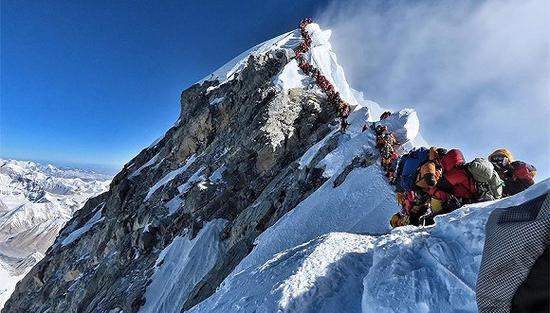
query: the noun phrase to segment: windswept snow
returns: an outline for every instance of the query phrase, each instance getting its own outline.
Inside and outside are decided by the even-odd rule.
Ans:
[[[248,266],[240,266],[224,282],[215,294],[195,307],[190,312],[374,312],[477,312],[475,297],[475,286],[485,238],[485,224],[490,213],[496,208],[517,205],[550,191],[550,180],[545,180],[521,194],[495,202],[480,203],[466,206],[450,214],[437,217],[435,226],[422,228],[408,227],[397,229],[386,235],[377,236],[345,233],[327,233],[288,248],[274,249],[268,257],[259,259],[255,262],[247,262]],[[291,212],[284,218],[295,220],[295,229],[278,235],[296,238],[299,232],[308,232],[312,224],[302,224],[305,220]],[[343,206],[331,210],[334,220],[348,213]],[[319,214],[323,214],[329,207],[319,207]],[[258,243],[265,243],[267,239],[264,235]],[[363,223],[379,223],[374,219]],[[276,240],[272,233],[269,240]],[[251,254],[258,254],[257,247]]]
[[[102,211],[104,204],[105,203],[102,203],[96,208],[97,212],[81,227],[80,228],[75,230],[68,235],[61,243],[62,246],[66,246],[70,244],[79,238],[88,231],[94,226],[102,221],[103,221],[104,217],[102,217]]]
[[[151,158],[151,159],[129,175],[128,178],[132,178],[137,176],[141,174],[141,171],[148,167],[152,166],[152,165],[156,164],[159,158],[160,153],[157,153],[156,155]]]
[[[175,178],[175,177],[184,172],[192,165],[197,158],[197,156],[195,155],[191,155],[182,166],[168,173],[153,185],[148,192],[144,200],[145,201],[149,199],[151,195],[153,195],[155,191],[156,191]]]
[[[331,30],[321,30],[318,24],[313,23],[305,27],[312,39],[311,49],[305,55],[306,61],[314,66],[322,72],[325,76],[334,86],[344,100],[348,102],[353,107],[359,105],[359,101],[355,97],[356,91],[352,90],[347,82],[343,69],[338,63],[329,41],[331,34]],[[291,60],[274,79],[274,84],[285,91],[294,88],[302,88],[306,87],[311,83],[312,79],[305,75],[302,70],[298,67],[297,62]]]
[[[217,182],[221,182],[223,178],[223,174],[226,169],[225,165],[222,165],[211,174],[208,179],[209,181],[219,183]]]
[[[300,42],[300,34],[298,30],[294,30],[259,44],[248,50],[242,53],[221,67],[213,73],[198,82],[199,84],[208,81],[218,80],[220,84],[224,83],[235,78],[237,73],[241,71],[246,66],[248,58],[252,55],[256,57],[264,54],[272,50],[283,48],[291,49],[297,46]]]
[[[146,302],[139,312],[144,313],[148,312],[163,313],[179,313],[192,290],[211,269],[216,263],[217,259],[223,248],[219,239],[221,233],[228,221],[221,219],[216,219],[207,223],[200,231],[195,238],[191,239],[190,233],[176,237],[169,246],[162,251],[157,259],[155,272],[152,277],[152,282],[147,288],[145,296]]]

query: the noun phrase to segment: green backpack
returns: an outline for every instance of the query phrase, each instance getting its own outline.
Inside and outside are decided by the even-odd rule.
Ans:
[[[466,163],[466,168],[478,185],[478,189],[481,194],[485,193],[485,195],[481,195],[484,200],[491,200],[498,199],[502,197],[502,193],[504,182],[500,178],[497,173],[494,169],[493,164],[487,160],[482,158],[476,158],[467,164]]]

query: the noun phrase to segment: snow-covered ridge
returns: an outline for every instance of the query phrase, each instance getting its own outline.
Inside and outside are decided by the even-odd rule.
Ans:
[[[410,226],[393,230],[387,235],[378,236],[358,234],[357,224],[342,223],[321,235],[308,240],[301,233],[313,227],[325,227],[318,221],[329,216],[336,221],[347,215],[359,217],[360,213],[330,206],[318,208],[322,217],[311,222],[291,211],[286,218],[286,224],[292,223],[293,230],[288,229],[283,233],[269,233],[259,239],[258,246],[280,241],[294,241],[288,248],[281,248],[278,253],[267,253],[256,262],[251,263],[250,258],[257,257],[261,250],[255,249],[236,271],[226,279],[220,289],[210,298],[193,308],[190,312],[256,312],[258,307],[267,312],[411,312],[446,312],[455,312],[458,307],[461,312],[477,312],[475,297],[475,287],[485,239],[485,224],[493,209],[518,205],[550,191],[550,180],[546,179],[520,194],[497,201],[467,205],[449,214],[436,217],[436,225],[424,228]],[[380,221],[364,219],[357,223],[364,229]],[[275,230],[282,226],[274,225]]]
[[[312,23],[306,27],[312,38],[312,46],[306,55],[307,61],[320,70],[335,87],[345,101],[347,101],[353,108],[361,103],[361,99],[356,98],[357,92],[351,89],[345,77],[343,68],[338,64],[336,55],[333,51],[329,41],[331,34],[331,30],[322,30],[318,24]],[[239,55],[205,78],[197,83],[216,80],[221,84],[236,78],[241,70],[245,67],[250,56],[257,57],[276,50],[281,49],[286,51],[287,55],[292,56],[295,54],[293,49],[297,47],[301,40],[301,36],[299,30],[295,30],[259,44]],[[285,91],[294,88],[302,88],[307,87],[309,79],[299,68],[295,61],[290,61],[282,70],[278,76],[274,77],[274,84]],[[211,104],[215,104],[219,102],[219,97],[212,100]]]

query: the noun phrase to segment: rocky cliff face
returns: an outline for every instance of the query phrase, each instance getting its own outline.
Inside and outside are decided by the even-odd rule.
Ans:
[[[179,303],[171,303],[175,311],[188,309],[212,294],[222,281],[252,249],[255,238],[327,180],[320,169],[300,166],[296,161],[314,144],[326,137],[326,145],[310,157],[319,160],[334,148],[338,139],[336,113],[314,87],[280,89],[273,78],[292,62],[288,48],[276,47],[260,54],[250,55],[229,80],[207,80],[184,91],[181,96],[181,115],[177,122],[162,139],[140,153],[113,179],[109,191],[88,201],[67,225],[44,257],[17,286],[16,290],[2,312],[136,312],[147,302],[146,289],[151,283],[166,250],[178,238],[195,244],[210,221],[218,221],[212,236],[216,237],[216,253],[187,284],[185,295],[178,298]]]

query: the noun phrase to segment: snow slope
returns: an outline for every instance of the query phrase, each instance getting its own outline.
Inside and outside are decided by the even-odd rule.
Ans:
[[[477,312],[475,301],[475,286],[485,238],[485,224],[490,213],[496,208],[517,205],[550,191],[550,180],[546,179],[519,195],[497,201],[468,205],[452,213],[438,217],[434,226],[422,228],[408,227],[393,230],[389,234],[377,236],[338,232],[329,232],[298,245],[281,250],[254,262],[248,262],[233,273],[213,296],[195,307],[189,312],[401,312],[458,312]],[[295,242],[300,242],[295,238],[306,238],[300,234],[309,230],[314,223],[303,225],[304,220],[298,218],[291,212],[284,218],[296,221],[294,231],[285,234]],[[318,213],[323,216],[330,214],[336,220],[347,214],[344,206],[337,209],[321,207]],[[262,236],[259,245],[275,239]],[[353,232],[354,224],[347,230]],[[259,254],[256,248],[252,255]]]
[[[89,171],[74,169],[61,169],[51,165],[43,165],[30,161],[0,160],[0,309],[14,289],[15,285],[34,264],[42,258],[45,251],[52,244],[61,228],[84,203],[89,198],[107,190],[110,180],[108,176]]]
[[[155,274],[153,275],[151,284],[147,287],[145,304],[140,310],[141,313],[152,312],[179,313],[183,306],[187,297],[195,286],[208,272],[215,264],[218,255],[223,248],[219,241],[220,235],[227,221],[220,219],[209,221],[194,238],[190,239],[191,235],[189,231],[184,237],[179,236],[174,239],[171,244],[162,251],[159,256],[156,263]]]

